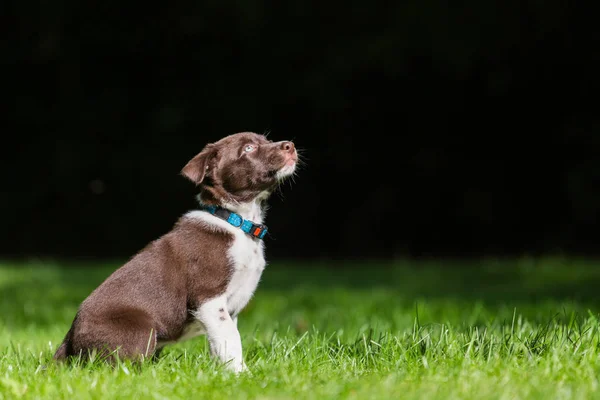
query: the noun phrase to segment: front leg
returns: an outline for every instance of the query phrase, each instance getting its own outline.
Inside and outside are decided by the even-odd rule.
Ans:
[[[227,363],[227,367],[236,372],[244,371],[246,367],[243,361],[241,339],[236,324],[232,319],[227,310],[226,299],[223,297],[218,297],[203,303],[195,313],[195,315],[204,326],[208,338],[211,354],[222,362]]]
[[[237,315],[232,318],[234,325],[236,328],[237,330],[238,323],[237,325],[238,320],[238,316]],[[247,371],[248,369],[242,358],[242,371]],[[239,330],[238,331],[239,333]]]

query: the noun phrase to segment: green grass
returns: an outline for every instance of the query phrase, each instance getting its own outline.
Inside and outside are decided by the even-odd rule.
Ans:
[[[25,264],[0,263],[0,399],[31,398],[66,399],[345,399],[442,399],[599,398],[600,354],[600,267],[600,263],[562,258],[524,259],[509,261],[487,260],[479,262],[425,262],[369,263],[331,262],[286,264],[274,262],[268,267],[256,295],[238,320],[247,363],[252,372],[238,377],[226,372],[209,358],[205,337],[168,347],[159,360],[137,367],[125,362],[114,368],[102,364],[66,366],[52,364],[51,355],[63,337],[81,300],[119,264],[90,267],[40,262]]]

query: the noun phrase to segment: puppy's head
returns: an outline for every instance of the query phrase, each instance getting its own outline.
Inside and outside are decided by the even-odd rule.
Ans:
[[[293,143],[289,141],[272,142],[262,135],[250,132],[243,132],[228,136],[214,143],[209,144],[182,169],[181,174],[201,187],[201,195],[204,201],[215,204],[232,201],[239,202],[248,202],[265,197],[282,181],[294,173],[298,159],[297,152]]]

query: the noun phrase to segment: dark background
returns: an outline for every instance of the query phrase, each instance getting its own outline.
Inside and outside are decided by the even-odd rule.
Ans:
[[[267,240],[269,258],[370,258],[536,254],[562,252],[596,256],[599,246],[597,227],[600,205],[599,33],[594,14],[563,1],[463,1],[451,6],[431,1],[385,2],[343,1],[252,2],[188,1],[137,4],[117,1],[45,2],[24,0],[7,3],[2,42],[4,112],[0,250],[1,257],[127,257],[170,229],[177,217],[194,206],[194,186],[178,175],[185,163],[207,143],[237,131],[269,132],[273,140],[293,139],[304,152],[306,163],[293,185],[285,185],[283,199],[273,195],[267,221],[273,236]]]

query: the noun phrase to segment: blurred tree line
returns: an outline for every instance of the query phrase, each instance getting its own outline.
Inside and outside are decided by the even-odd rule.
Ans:
[[[34,255],[108,257],[127,256],[169,229],[178,216],[194,206],[194,188],[177,175],[182,166],[208,142],[239,130],[270,131],[273,140],[293,139],[304,152],[307,164],[293,184],[283,187],[283,199],[273,198],[267,220],[272,232],[269,254],[280,257],[331,257],[336,258],[492,254],[564,251],[593,254],[598,244],[597,222],[600,210],[600,121],[597,102],[600,35],[590,12],[569,2],[496,2],[464,1],[451,5],[436,1],[380,2],[183,1],[159,3],[36,1],[8,2],[2,47],[5,70],[3,90],[6,99],[2,178],[0,254],[7,256]]]

